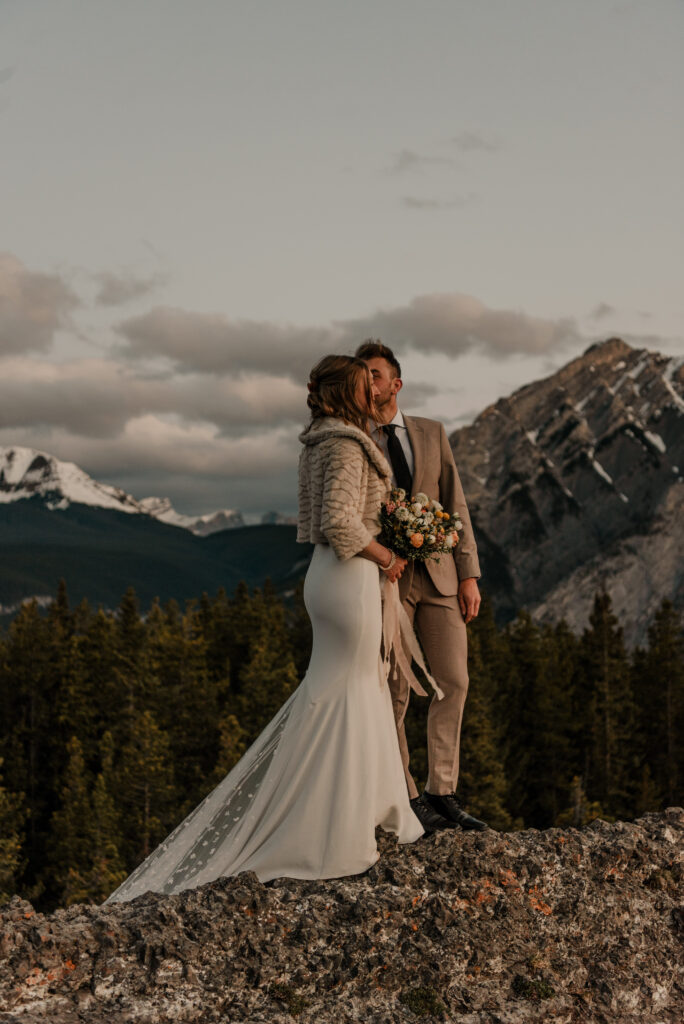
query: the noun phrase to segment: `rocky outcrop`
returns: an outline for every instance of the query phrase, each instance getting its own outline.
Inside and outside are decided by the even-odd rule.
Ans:
[[[484,410],[471,425],[456,432],[450,439],[471,512],[483,566],[483,588],[493,598],[499,619],[504,621],[526,605],[538,618],[556,621],[564,614],[575,628],[585,626],[595,591],[604,587],[610,592],[630,643],[644,641],[647,625],[664,596],[684,607],[684,362],[649,350],[637,350],[616,338],[594,346],[551,376],[524,387]]]
[[[680,1024],[684,1018],[684,811],[676,809],[613,825],[598,820],[582,829],[470,834],[445,832],[402,848],[383,836],[380,861],[364,876],[321,882],[283,880],[261,885],[252,873],[223,879],[173,897],[146,894],[131,902],[104,907],[78,905],[44,916],[17,897],[0,912],[0,1022],[68,1024],[187,1021],[211,1022],[372,1022],[378,1024],[434,1019],[463,1024],[530,1024],[534,1022]]]

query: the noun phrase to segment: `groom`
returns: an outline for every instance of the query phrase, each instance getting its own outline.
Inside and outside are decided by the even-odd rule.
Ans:
[[[477,616],[481,600],[477,583],[480,573],[475,540],[463,491],[443,425],[435,420],[402,415],[396,400],[402,385],[400,365],[390,348],[377,341],[367,340],[354,353],[369,365],[378,393],[376,400],[379,422],[371,432],[392,465],[394,486],[403,487],[409,496],[421,492],[440,502],[448,513],[458,512],[463,525],[453,556],[443,556],[439,561],[409,562],[398,584],[402,603],[420,641],[431,672],[445,696],[440,700],[434,695],[427,714],[429,776],[425,791],[420,795],[409,769],[409,757],[404,722],[409,700],[409,685],[401,680],[389,680],[400,747],[412,808],[428,834],[442,828],[486,829],[488,824],[468,814],[458,803],[455,794],[459,768],[459,749],[461,725],[468,684],[466,624]]]

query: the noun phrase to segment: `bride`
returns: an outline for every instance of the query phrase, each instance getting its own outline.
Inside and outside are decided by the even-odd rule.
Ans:
[[[376,540],[378,509],[389,488],[390,467],[366,430],[373,415],[375,388],[366,363],[354,357],[331,355],[322,359],[310,373],[308,404],[312,420],[300,436],[298,541],[315,543],[304,587],[304,599],[313,627],[313,650],[303,681],[232,770],[104,902],[128,901],[147,891],[171,894],[244,871],[254,871],[262,882],[279,877],[312,879],[360,874],[378,861],[375,826],[397,833],[399,843],[412,843],[424,832],[409,803],[391,701],[380,654],[382,622],[379,568],[393,588],[406,563]]]

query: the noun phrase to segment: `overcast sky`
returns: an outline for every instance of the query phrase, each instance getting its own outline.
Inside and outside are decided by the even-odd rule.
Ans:
[[[511,389],[547,374],[597,340],[617,334],[636,345],[684,354],[683,76],[684,2],[671,0],[221,0],[0,0],[0,443],[39,447],[141,497],[163,493],[184,513],[234,506],[250,512],[296,509],[297,434],[306,419],[304,382],[311,364],[328,351],[349,351],[370,334],[394,345],[404,364],[404,409],[439,418],[452,430]]]

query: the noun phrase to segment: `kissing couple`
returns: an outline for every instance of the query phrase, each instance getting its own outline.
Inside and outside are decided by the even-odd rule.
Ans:
[[[226,776],[104,902],[128,901],[147,891],[170,894],[250,870],[263,882],[276,878],[324,879],[363,873],[377,861],[376,826],[394,832],[403,844],[442,829],[484,829],[489,826],[466,812],[456,800],[461,724],[468,683],[466,625],[479,611],[477,552],[465,498],[444,428],[438,421],[403,415],[396,402],[402,386],[400,366],[391,349],[377,341],[367,341],[352,356],[326,355],[310,372],[307,403],[312,418],[300,436],[298,541],[315,545],[304,585],[304,601],[313,626],[312,655],[304,678],[245,754]],[[388,651],[383,659],[383,606],[396,605],[411,633],[415,630],[436,686],[427,722],[429,775],[424,793],[419,793],[411,774],[404,722],[411,688],[410,673],[386,671]],[[408,560],[380,541],[379,513],[393,486],[410,496],[420,493],[462,520],[461,537],[453,552],[438,560]]]

